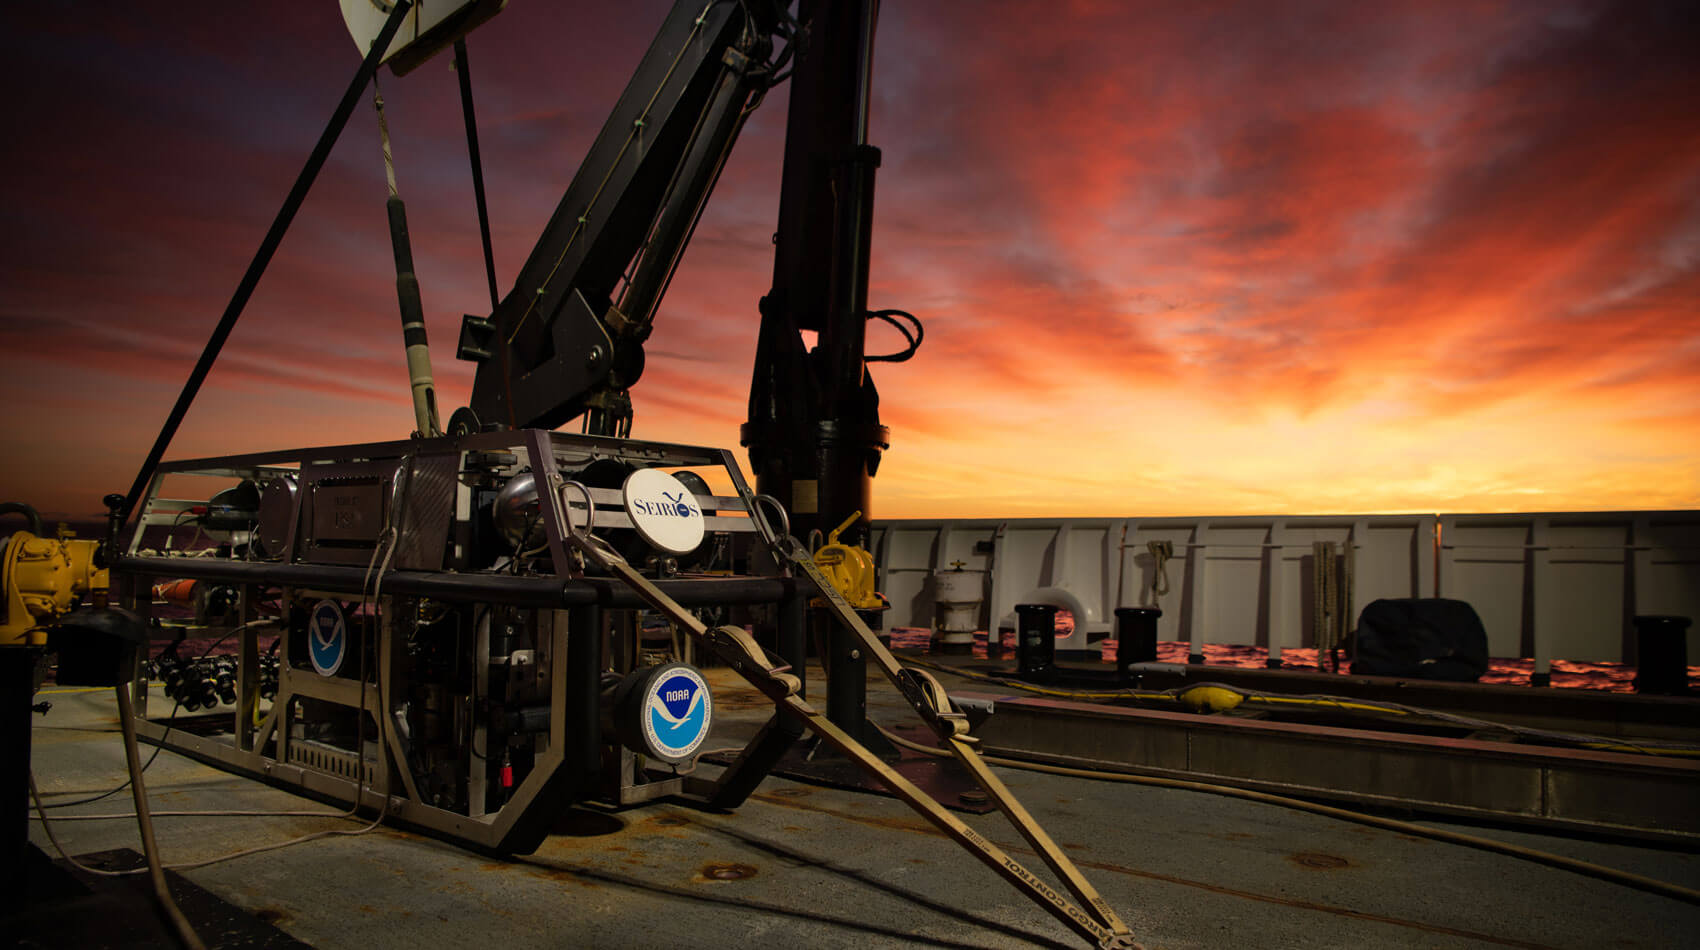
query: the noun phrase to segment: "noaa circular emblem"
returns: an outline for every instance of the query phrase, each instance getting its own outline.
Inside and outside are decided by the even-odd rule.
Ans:
[[[347,653],[347,625],[341,606],[333,600],[323,599],[315,604],[308,620],[308,653],[314,669],[323,676],[334,676],[340,670]]]
[[[673,664],[663,669],[645,683],[642,706],[642,728],[645,744],[657,758],[671,762],[683,761],[694,753],[708,735],[712,717],[712,701],[707,684],[697,670],[682,664]]]
[[[639,469],[628,477],[622,489],[624,505],[634,527],[645,542],[654,547],[675,555],[688,554],[700,545],[705,533],[705,520],[695,496],[687,486],[672,474],[656,469]]]

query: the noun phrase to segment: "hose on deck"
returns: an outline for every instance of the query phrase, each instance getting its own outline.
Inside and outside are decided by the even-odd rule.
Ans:
[[[1581,860],[1497,840],[1339,808],[1300,799],[1215,784],[1154,776],[1067,767],[985,755],[982,759],[993,765],[1064,776],[1195,791],[1275,805],[1398,832],[1511,856],[1611,882],[1700,906],[1699,890]],[[902,748],[932,756],[949,757],[946,750],[916,743],[875,725],[886,738]]]

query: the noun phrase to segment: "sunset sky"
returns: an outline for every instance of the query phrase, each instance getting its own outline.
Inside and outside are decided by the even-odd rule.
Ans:
[[[873,367],[893,443],[874,484],[875,517],[1284,514],[1700,508],[1700,30],[1693,2],[955,2],[886,0],[879,25],[871,139],[885,154],[877,185],[870,305],[912,310],[926,322],[926,343],[911,363]],[[7,407],[0,498],[80,518],[129,484],[199,351],[360,58],[334,2],[95,4],[49,0],[0,8],[0,63],[9,97],[0,236],[0,391]],[[376,118],[368,102],[357,112],[168,455],[175,458],[404,437],[413,428],[396,310]],[[666,2],[513,2],[469,39],[500,280],[505,291],[659,24]],[[748,125],[661,311],[636,400],[636,437],[735,447],[745,411],[760,295],[770,286],[785,105],[781,87]],[[452,358],[461,313],[489,311],[455,81],[446,55],[406,77],[381,76],[446,412],[467,399],[472,367]],[[870,349],[899,348],[877,329]]]

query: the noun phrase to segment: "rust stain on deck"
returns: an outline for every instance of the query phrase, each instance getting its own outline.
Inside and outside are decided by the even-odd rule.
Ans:
[[[751,865],[739,863],[709,863],[702,868],[700,874],[701,878],[708,881],[733,881],[746,879],[757,875],[757,869]]]
[[[1299,852],[1287,856],[1288,861],[1300,867],[1316,870],[1337,870],[1352,867],[1352,862],[1341,856],[1320,852]]]

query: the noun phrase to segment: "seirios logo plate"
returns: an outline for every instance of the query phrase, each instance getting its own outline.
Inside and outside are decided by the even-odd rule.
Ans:
[[[647,746],[664,760],[677,761],[687,758],[696,751],[709,733],[712,717],[712,700],[706,683],[696,670],[681,664],[667,669],[650,679],[646,686],[642,712],[642,727]]]
[[[671,474],[657,469],[641,469],[632,473],[624,483],[623,498],[624,506],[636,530],[645,542],[665,552],[677,555],[688,554],[701,544],[705,531],[704,516],[695,497],[686,486]]]

